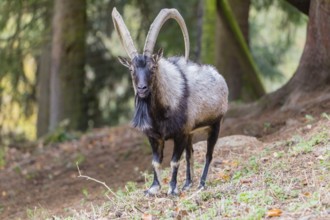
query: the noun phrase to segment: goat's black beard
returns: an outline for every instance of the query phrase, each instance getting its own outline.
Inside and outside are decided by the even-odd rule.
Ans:
[[[150,94],[149,96],[145,98],[141,98],[136,95],[135,100],[135,110],[133,118],[131,124],[132,122],[132,126],[137,128],[144,132],[145,132],[152,128],[152,119],[150,113],[150,102],[151,104]]]

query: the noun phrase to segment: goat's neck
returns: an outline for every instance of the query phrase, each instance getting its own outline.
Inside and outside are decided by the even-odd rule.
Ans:
[[[179,65],[171,62],[166,59],[162,58],[158,64],[158,70],[155,81],[153,90],[154,94],[152,98],[152,102],[160,104],[164,108],[171,110],[176,110],[180,104],[180,101],[183,95],[184,91],[184,79],[181,71]]]

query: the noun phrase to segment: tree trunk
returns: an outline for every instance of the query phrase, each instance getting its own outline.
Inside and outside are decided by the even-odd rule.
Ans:
[[[309,21],[307,31],[307,37],[304,50],[298,67],[293,77],[289,81],[288,83],[278,90],[268,95],[262,100],[266,107],[271,108],[278,106],[283,106],[289,108],[296,106],[298,100],[304,97],[314,91],[319,90],[329,89],[330,83],[330,0],[312,0],[309,9]]]
[[[230,0],[232,1],[217,0],[218,21],[217,34],[216,41],[217,39],[216,65],[220,72],[226,79],[229,89],[229,100],[237,100],[250,101],[255,100],[265,94],[265,91],[259,78],[257,67],[252,58],[247,46],[244,48],[242,44],[248,45],[249,28],[248,19],[249,16],[250,0]],[[234,17],[226,16],[231,10],[227,11],[226,6],[231,6],[233,15]],[[235,30],[235,23],[235,19],[239,25]],[[240,31],[241,30],[243,36],[240,38]]]
[[[195,60],[197,63],[201,63],[201,56],[202,44],[203,26],[203,13],[204,7],[203,9],[204,4],[204,0],[200,0],[198,1],[197,12],[197,35],[196,37],[197,39],[195,53]]]
[[[48,133],[49,129],[49,125],[50,97],[50,54],[51,48],[50,44],[46,44],[43,48],[40,56],[38,65],[37,90],[37,101],[38,105],[37,124],[37,137],[40,137]]]
[[[308,15],[310,3],[311,0],[285,0],[292,5],[300,11],[305,14]]]
[[[84,93],[83,93],[85,73],[84,74],[85,52],[86,20],[86,1],[84,0],[79,1],[73,0],[55,0],[53,24],[53,34],[52,45],[51,62],[50,107],[51,105],[50,118],[50,130],[52,130],[58,126],[61,121],[68,119],[69,123],[68,127],[71,129],[76,129],[81,130],[87,128],[86,113],[86,109],[84,105]]]

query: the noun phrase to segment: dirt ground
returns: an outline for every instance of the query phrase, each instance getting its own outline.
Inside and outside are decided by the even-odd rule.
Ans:
[[[29,216],[29,212],[37,208],[48,210],[50,216],[63,214],[69,209],[78,209],[87,201],[102,202],[106,199],[103,194],[104,188],[99,184],[79,178],[76,165],[77,161],[83,175],[89,176],[105,182],[114,189],[121,187],[128,181],[145,182],[142,173],[150,169],[151,157],[151,151],[146,138],[140,133],[128,126],[96,129],[84,135],[78,140],[64,143],[45,146],[40,143],[31,148],[13,147],[6,153],[6,165],[0,169],[0,219],[25,219]],[[317,121],[322,120],[322,113],[330,114],[330,99],[329,94],[322,94],[322,99],[316,99],[314,95],[304,100],[299,107],[273,111],[269,111],[257,116],[245,115],[225,117],[220,136],[239,135],[255,136],[260,142],[272,142],[285,139],[294,133],[298,128],[303,130],[307,120]],[[165,167],[168,163],[171,151],[171,143],[167,143],[165,150]],[[228,140],[232,141],[224,147],[222,155],[226,155],[229,147],[239,140]],[[216,158],[215,163],[220,160],[226,158]]]

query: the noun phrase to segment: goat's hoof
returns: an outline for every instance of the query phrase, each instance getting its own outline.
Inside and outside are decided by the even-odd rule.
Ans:
[[[153,186],[152,185],[149,189],[144,191],[144,194],[147,196],[153,196],[158,194],[161,187],[157,185]]]
[[[173,189],[170,187],[167,193],[169,195],[174,196],[178,196],[179,195],[179,191],[178,191],[177,187]]]
[[[204,185],[199,185],[197,189],[200,190],[205,190],[206,188],[206,186]]]
[[[178,192],[173,191],[166,193],[170,196],[178,196],[180,194]]]
[[[192,185],[192,182],[188,182],[187,184],[186,182],[182,189],[182,191],[186,191],[190,189]]]

